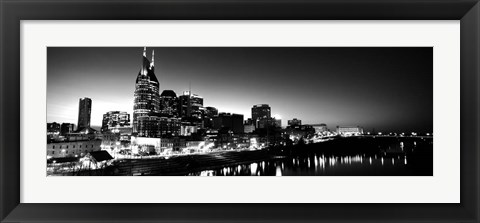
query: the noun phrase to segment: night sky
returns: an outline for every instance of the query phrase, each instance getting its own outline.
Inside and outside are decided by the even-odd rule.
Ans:
[[[429,47],[154,47],[147,47],[147,58],[151,59],[151,51],[155,48],[155,72],[160,84],[160,93],[167,88],[173,90],[179,95],[191,86],[192,92],[204,97],[204,106],[212,106],[218,108],[220,112],[243,113],[244,119],[251,118],[251,107],[255,104],[270,104],[273,114],[281,117],[284,127],[291,118],[301,119],[303,124],[315,124],[326,123],[333,131],[337,125],[361,126],[367,131],[374,131],[419,132],[433,132],[433,48]],[[143,47],[49,47],[47,51],[47,122],[67,122],[77,124],[79,98],[88,97],[92,99],[92,126],[101,126],[102,115],[109,111],[126,111],[132,115],[133,111],[133,97],[136,77],[141,67]]]

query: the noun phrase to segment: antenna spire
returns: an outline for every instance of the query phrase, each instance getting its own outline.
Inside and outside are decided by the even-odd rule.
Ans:
[[[144,47],[143,53],[143,57],[146,57],[146,47]]]
[[[151,61],[150,68],[151,69],[153,70],[154,66],[154,50],[152,50],[152,57]]]

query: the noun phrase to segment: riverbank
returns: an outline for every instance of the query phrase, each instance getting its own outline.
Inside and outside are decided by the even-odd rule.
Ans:
[[[348,138],[339,138],[325,142],[287,146],[283,146],[268,148],[262,150],[246,151],[226,151],[204,154],[197,154],[177,156],[167,158],[133,159],[125,159],[115,160],[112,165],[104,169],[84,172],[77,172],[76,175],[126,176],[134,176],[138,175],[147,176],[181,176],[196,172],[263,161],[268,161],[278,159],[307,156],[313,153],[322,154],[326,156],[334,155],[338,156],[353,155],[360,154],[364,156],[375,155],[385,157],[393,155],[398,156],[409,156],[409,162],[415,163],[417,159],[423,162],[426,160],[433,163],[432,148],[432,139],[395,137],[384,137],[380,138],[362,137],[352,137]],[[415,150],[409,148],[416,148],[416,152]]]

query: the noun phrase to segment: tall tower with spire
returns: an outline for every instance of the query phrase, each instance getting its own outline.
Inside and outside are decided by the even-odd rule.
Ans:
[[[137,76],[135,85],[134,100],[133,123],[133,132],[136,133],[138,132],[138,118],[144,116],[148,116],[152,113],[160,112],[160,105],[159,82],[154,72],[154,53],[152,50],[152,60],[151,62],[147,59],[146,54],[146,46],[143,51],[142,66]]]

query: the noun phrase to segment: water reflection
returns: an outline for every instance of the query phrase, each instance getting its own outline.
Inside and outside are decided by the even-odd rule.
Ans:
[[[395,158],[385,159],[384,157],[366,156],[358,154],[354,156],[333,156],[325,157],[324,154],[314,155],[306,157],[298,157],[265,161],[243,164],[211,170],[207,170],[190,174],[188,175],[207,176],[282,176],[305,175],[341,175],[353,170],[362,172],[377,171],[379,167],[386,168],[400,168],[408,165],[407,158],[406,156],[396,156]],[[364,162],[365,158],[369,162]]]
[[[320,153],[307,154],[287,157],[226,167],[191,173],[187,175],[202,176],[316,176],[324,175],[335,176],[347,176],[362,175],[366,176],[373,175],[382,175],[386,176],[393,175],[429,175],[432,168],[431,157],[431,151],[421,156],[413,152],[413,148],[417,146],[415,142],[409,144],[408,148],[404,142],[398,143],[397,141],[397,145],[387,147],[388,149],[382,150],[374,154],[361,153],[353,155],[336,155]],[[407,155],[413,162],[407,161]],[[417,172],[422,169],[429,171]]]

